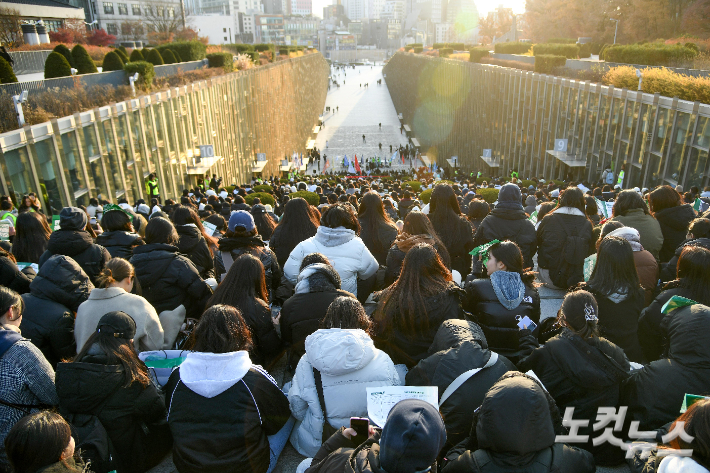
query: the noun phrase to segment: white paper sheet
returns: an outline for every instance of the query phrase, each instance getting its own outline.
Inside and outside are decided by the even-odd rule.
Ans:
[[[367,394],[367,403],[368,415],[371,421],[380,427],[384,427],[389,412],[394,405],[400,401],[406,399],[419,399],[429,403],[438,409],[438,386],[387,386],[385,387],[370,387],[366,388]]]

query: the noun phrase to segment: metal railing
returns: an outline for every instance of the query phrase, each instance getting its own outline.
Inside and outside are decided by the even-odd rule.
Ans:
[[[44,66],[47,56],[52,52],[51,48],[47,50],[25,51],[9,52],[10,57],[14,60],[13,69],[16,75],[23,74],[38,73],[44,71]]]
[[[710,105],[585,82],[501,67],[398,52],[386,65],[384,73],[396,110],[401,113],[421,143],[421,152],[444,163],[444,159],[457,156],[461,167],[471,172],[482,171],[485,175],[506,176],[515,168],[521,176],[542,176],[546,178],[573,178],[597,182],[605,165],[612,165],[615,172],[625,168],[623,187],[651,187],[662,184],[704,187],[710,184]],[[566,151],[559,151],[555,144],[559,139],[568,141]],[[491,150],[490,158],[483,159],[484,150]]]

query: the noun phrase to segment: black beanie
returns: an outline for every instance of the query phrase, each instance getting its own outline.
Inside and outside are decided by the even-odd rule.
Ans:
[[[522,194],[519,187],[513,183],[507,183],[501,187],[498,197],[498,203],[496,204],[496,208],[523,209],[522,202]]]
[[[79,208],[75,207],[64,207],[60,212],[60,229],[65,230],[85,230],[88,222],[88,218],[85,212]]]

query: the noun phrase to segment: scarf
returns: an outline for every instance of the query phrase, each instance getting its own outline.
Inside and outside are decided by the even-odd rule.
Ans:
[[[519,273],[515,272],[501,271],[496,271],[489,276],[496,295],[500,303],[508,310],[512,310],[518,307],[525,295],[525,285],[522,281]]]

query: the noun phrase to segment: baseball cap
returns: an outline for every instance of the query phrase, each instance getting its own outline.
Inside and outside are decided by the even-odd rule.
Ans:
[[[120,311],[113,311],[107,313],[101,317],[97,326],[97,333],[111,335],[116,338],[126,339],[129,340],[134,338],[136,333],[136,324],[133,318],[124,312]]]
[[[229,219],[228,226],[229,231],[234,232],[236,227],[243,227],[247,231],[252,231],[255,227],[255,223],[253,218],[251,214],[243,210],[237,210],[232,212]]]

